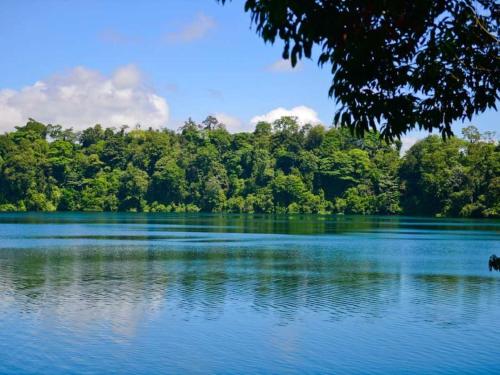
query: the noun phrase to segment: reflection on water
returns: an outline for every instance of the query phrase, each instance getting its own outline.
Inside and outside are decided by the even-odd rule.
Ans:
[[[12,214],[0,216],[0,373],[86,373],[256,372],[413,373],[490,373],[498,371],[491,361],[499,359],[500,331],[493,328],[500,317],[500,276],[487,270],[488,255],[500,251],[498,239],[499,221],[446,221],[403,218],[360,218],[185,215]]]

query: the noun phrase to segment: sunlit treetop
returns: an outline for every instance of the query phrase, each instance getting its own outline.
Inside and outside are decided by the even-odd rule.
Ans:
[[[289,59],[294,67],[302,57],[311,58],[315,46],[318,52],[318,65],[330,65],[333,77],[329,93],[340,106],[334,117],[334,124],[350,127],[359,137],[370,129],[378,128],[383,136],[389,139],[397,138],[414,128],[438,131],[445,137],[452,135],[452,122],[459,120],[463,121],[490,108],[496,108],[500,83],[500,64],[498,30],[500,14],[500,5],[493,0],[410,0],[247,0],[244,5],[264,42],[274,43],[278,38],[284,42],[283,58]],[[218,0],[224,4],[228,0]]]

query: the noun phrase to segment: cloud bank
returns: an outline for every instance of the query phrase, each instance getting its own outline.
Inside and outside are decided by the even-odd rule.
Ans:
[[[30,117],[45,123],[59,124],[79,130],[97,123],[107,126],[135,125],[139,123],[145,127],[150,127],[158,128],[166,125],[169,114],[169,108],[165,99],[159,96],[150,88],[145,85],[141,72],[133,65],[127,65],[117,69],[111,76],[106,76],[97,71],[82,67],[77,67],[61,75],[55,75],[18,90],[0,89],[0,131],[12,130],[16,126],[23,125]]]
[[[250,121],[254,126],[259,122],[263,121],[272,123],[272,122],[285,116],[296,117],[298,121],[301,125],[308,124],[317,124],[322,122],[318,117],[317,112],[310,108],[306,106],[298,106],[290,109],[286,109],[282,107],[278,107],[263,115],[253,117]]]

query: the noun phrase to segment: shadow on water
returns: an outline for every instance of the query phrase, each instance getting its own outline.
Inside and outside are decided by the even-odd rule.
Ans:
[[[142,225],[147,227],[149,231],[171,231],[181,229],[186,232],[245,233],[302,234],[317,234],[363,232],[368,233],[375,232],[388,233],[408,230],[410,234],[416,234],[430,230],[457,231],[466,230],[470,233],[474,231],[488,231],[498,234],[500,226],[500,220],[494,220],[436,219],[430,218],[387,216],[376,217],[370,216],[314,215],[297,214],[293,215],[235,214],[187,214],[105,213],[4,213],[0,214],[0,224],[70,224],[123,225],[129,224],[136,228]]]

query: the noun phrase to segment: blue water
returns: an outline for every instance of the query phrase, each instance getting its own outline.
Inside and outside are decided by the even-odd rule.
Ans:
[[[500,373],[500,272],[488,272],[487,261],[490,254],[500,255],[500,221],[487,221],[369,217],[141,214],[57,214],[0,214],[0,374],[49,374],[288,373],[459,374]]]

